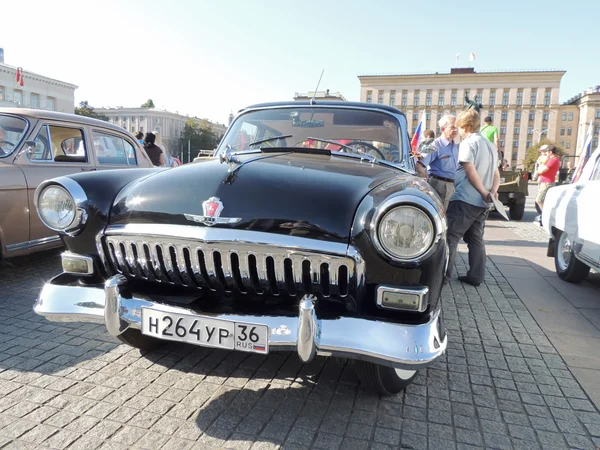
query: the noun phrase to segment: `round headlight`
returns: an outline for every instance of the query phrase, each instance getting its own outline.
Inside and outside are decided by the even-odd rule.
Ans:
[[[413,259],[425,253],[431,246],[434,240],[435,232],[433,223],[427,214],[420,209],[412,206],[404,205],[392,209],[384,215],[379,224],[378,229],[378,233],[379,241],[384,250],[392,256],[401,259]]]
[[[62,231],[68,229],[74,221],[76,217],[77,209],[75,202],[73,198],[68,191],[61,187],[56,185],[51,185],[43,190],[39,196],[37,206],[40,217],[45,224],[50,228],[56,231]]]

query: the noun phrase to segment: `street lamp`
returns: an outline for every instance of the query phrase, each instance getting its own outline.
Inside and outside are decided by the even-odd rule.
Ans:
[[[538,145],[541,141],[541,136],[547,134],[547,127],[543,127],[541,131],[534,129],[533,131],[534,135],[536,132],[538,135]]]

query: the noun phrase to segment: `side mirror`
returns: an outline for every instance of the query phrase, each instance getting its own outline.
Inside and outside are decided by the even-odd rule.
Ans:
[[[35,152],[37,146],[35,141],[26,141],[24,145],[24,149],[27,155],[30,156]]]

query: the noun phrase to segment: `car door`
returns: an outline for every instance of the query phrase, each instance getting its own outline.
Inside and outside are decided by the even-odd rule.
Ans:
[[[600,210],[598,207],[598,200],[600,197],[600,151],[597,150],[588,162],[590,169],[586,166],[583,176],[585,176],[586,181],[576,186],[576,188],[579,192],[577,198],[577,205],[578,237],[582,244],[580,252],[581,258],[600,268]]]
[[[35,241],[56,235],[56,233],[46,227],[39,218],[33,202],[35,190],[43,180],[80,172],[96,170],[96,166],[88,151],[89,146],[86,136],[86,127],[80,124],[67,122],[42,121],[29,139],[35,143],[35,148],[29,151],[22,151],[14,161],[23,171],[27,184],[27,190],[29,206],[29,218],[30,222],[29,241]]]
[[[92,129],[91,134],[91,138],[93,151],[97,168],[101,170],[147,167],[152,167],[152,164],[146,154],[137,143],[134,144],[135,140],[131,139],[127,136],[111,130]]]

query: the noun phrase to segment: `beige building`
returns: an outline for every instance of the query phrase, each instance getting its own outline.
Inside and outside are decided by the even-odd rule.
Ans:
[[[31,72],[26,70],[22,70],[23,86],[16,82],[16,76],[18,68],[4,63],[0,59],[0,107],[20,107],[38,109],[44,109],[61,112],[74,113],[74,94],[77,87],[76,85],[61,81]]]
[[[577,111],[578,120],[574,125],[574,133],[572,154],[579,156],[589,129],[592,128],[592,151],[598,147],[600,135],[600,86],[595,86],[594,88],[590,88],[570,99],[562,107]]]
[[[346,98],[342,94],[338,92],[334,93],[330,93],[329,88],[325,91],[316,91],[318,92],[311,91],[307,93],[295,93],[294,98],[295,101],[308,100],[312,99],[314,94],[315,100],[321,100],[346,101]]]
[[[171,154],[176,155],[181,155],[181,146],[180,139],[185,126],[190,117],[167,111],[154,108],[143,108],[139,107],[133,108],[115,107],[117,108],[95,108],[94,110],[109,117],[109,121],[135,134],[139,131],[143,133],[156,131],[159,135],[162,142]],[[225,125],[211,122],[206,119],[199,119],[195,117],[192,119],[202,126],[210,126],[220,138],[224,134],[227,127]]]
[[[559,100],[560,82],[566,71],[476,72],[474,68],[454,68],[448,73],[405,74],[393,75],[362,75],[358,77],[361,84],[361,101],[386,104],[396,106],[407,115],[409,133],[413,133],[423,113],[426,112],[426,127],[435,130],[438,136],[440,132],[437,122],[445,113],[459,113],[464,107],[465,94],[469,94],[471,99],[476,98],[483,106],[481,110],[482,119],[489,114],[493,119],[493,124],[500,130],[500,147],[512,167],[522,165],[527,148],[537,142],[546,135],[551,139],[555,138],[560,122],[559,113],[560,109]]]
[[[558,113],[558,124],[556,129],[555,137],[552,139],[561,147],[562,147],[567,155],[575,155],[577,140],[579,129],[579,109],[576,105],[565,103],[560,105]]]

